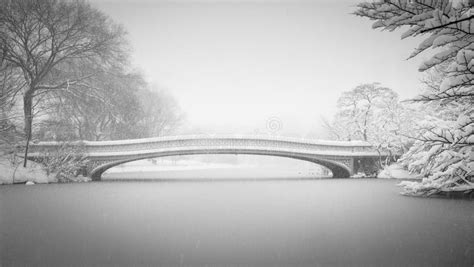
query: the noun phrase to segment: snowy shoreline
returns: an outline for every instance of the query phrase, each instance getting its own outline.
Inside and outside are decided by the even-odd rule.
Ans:
[[[52,175],[47,175],[45,171],[42,169],[40,164],[34,162],[28,161],[27,164],[27,168],[23,168],[22,164],[23,163],[19,162],[15,165],[12,164],[11,161],[5,158],[0,158],[0,185],[5,184],[15,184],[28,183],[26,184],[39,183],[44,184],[57,182],[56,178]]]
[[[412,180],[420,180],[423,178],[419,175],[418,175],[411,173],[407,170],[404,169],[401,165],[397,164],[391,164],[393,165],[386,166],[377,176],[377,178],[384,179],[391,179]]]
[[[23,169],[22,161],[12,164],[11,160],[5,157],[0,157],[0,185],[23,184],[29,185],[36,184],[46,184],[57,183],[59,182],[55,174],[48,175],[41,164],[31,161],[27,161],[27,167]],[[87,177],[80,176],[71,178],[71,182],[87,182],[92,180]]]

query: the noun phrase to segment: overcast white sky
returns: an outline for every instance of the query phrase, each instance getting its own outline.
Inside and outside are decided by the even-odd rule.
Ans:
[[[277,134],[306,136],[309,132],[318,132],[321,115],[330,119],[335,111],[336,101],[340,94],[362,83],[379,82],[397,91],[402,98],[413,97],[421,88],[419,81],[423,76],[416,70],[422,58],[406,61],[407,57],[417,45],[417,40],[400,40],[400,32],[383,32],[372,30],[370,21],[351,15],[357,0],[269,1],[145,1],[97,0],[92,3],[127,29],[133,50],[133,63],[146,74],[148,79],[174,96],[186,114],[188,128],[198,128],[207,132],[236,133],[266,132],[268,119],[275,117],[281,121],[283,129]]]

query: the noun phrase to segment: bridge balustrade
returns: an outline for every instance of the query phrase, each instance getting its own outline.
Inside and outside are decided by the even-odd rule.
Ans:
[[[151,148],[156,149],[176,148],[195,147],[211,148],[220,147],[236,148],[255,147],[268,148],[295,149],[321,151],[367,152],[374,150],[369,146],[343,146],[337,145],[315,144],[297,142],[257,139],[209,139],[193,139],[171,140],[152,141],[140,143],[107,144],[99,145],[86,145],[87,151],[92,153],[97,152],[133,151],[139,151],[146,150]]]

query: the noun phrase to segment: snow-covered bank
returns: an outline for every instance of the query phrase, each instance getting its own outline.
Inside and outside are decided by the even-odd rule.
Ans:
[[[377,178],[390,179],[421,179],[420,175],[413,174],[411,173],[400,165],[401,164],[393,164],[385,167],[377,176]]]
[[[53,175],[47,175],[43,169],[41,165],[34,162],[28,161],[26,169],[23,167],[21,161],[16,164],[12,164],[11,161],[3,157],[0,157],[0,184],[27,183],[25,182],[42,183],[53,183],[58,181]]]
[[[444,195],[458,197],[474,197],[474,184],[469,182],[469,181],[465,184],[456,184],[448,187],[441,183],[434,183],[430,178],[424,178],[421,182],[405,181],[399,183],[398,186],[403,188],[402,195],[415,196],[421,196]]]
[[[5,184],[23,183],[28,184],[32,184],[41,183],[39,184],[55,183],[59,182],[55,174],[46,175],[47,174],[42,165],[32,161],[28,161],[26,169],[22,164],[22,159],[14,164],[8,158],[4,157],[0,157],[0,185]],[[91,180],[90,178],[79,175],[80,176],[68,178],[68,181],[73,182],[87,182]]]
[[[465,166],[461,163],[450,165],[451,168],[446,172],[442,174],[433,175],[424,179],[420,182],[403,181],[397,185],[405,190],[401,193],[405,195],[418,196],[447,195],[455,193],[459,196],[468,196],[472,197],[474,194],[474,162],[470,162]]]
[[[408,171],[400,164],[393,164],[386,167],[376,178],[393,179],[401,179],[405,181],[402,181],[397,185],[404,189],[400,194],[412,196],[431,196],[433,195],[455,197],[455,198],[462,197],[460,198],[472,196],[472,192],[474,192],[474,185],[468,180],[463,181],[465,182],[455,184],[451,183],[444,183],[444,180],[434,181],[429,178],[424,178],[420,175],[413,174]],[[413,181],[406,181],[409,179],[413,179]],[[445,179],[450,179],[449,177]]]

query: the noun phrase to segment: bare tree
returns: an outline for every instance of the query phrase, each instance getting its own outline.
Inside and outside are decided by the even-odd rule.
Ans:
[[[59,141],[72,140],[95,140],[93,141],[138,138],[160,136],[175,130],[182,118],[179,108],[172,96],[161,90],[151,89],[140,73],[127,71],[123,68],[109,68],[105,71],[99,71],[95,76],[88,79],[88,88],[75,88],[81,85],[71,85],[69,90],[57,90],[51,92],[45,102],[49,109],[43,109],[45,115],[40,124],[37,135],[42,139]]]
[[[174,98],[165,91],[154,88],[140,91],[139,96],[144,114],[140,122],[144,127],[145,131],[144,135],[148,137],[159,136],[170,134],[178,128],[183,120],[184,116]]]
[[[35,100],[38,96],[46,91],[67,89],[71,85],[80,84],[95,73],[94,72],[74,74],[59,80],[53,79],[52,71],[66,68],[70,61],[82,61],[95,62],[99,64],[109,64],[113,62],[122,60],[124,55],[124,32],[122,28],[114,23],[106,16],[83,1],[75,0],[71,1],[49,0],[0,0],[0,41],[2,46],[0,50],[0,58],[21,72],[24,85],[23,94],[24,131],[26,136],[26,142],[24,166],[26,166],[28,149],[28,145],[32,136],[32,127]]]
[[[15,104],[16,95],[20,92],[24,85],[22,82],[21,77],[17,71],[9,65],[0,63],[0,143],[1,151],[8,153],[15,152],[15,147],[21,134],[18,130],[17,123],[15,123],[23,117],[18,111]]]
[[[47,104],[51,109],[45,113],[45,118],[41,123],[39,129],[39,136],[44,139],[63,141],[68,139],[93,140],[97,141],[102,140],[109,140],[113,138],[111,136],[114,131],[121,131],[129,133],[128,129],[136,130],[135,123],[139,118],[141,111],[140,103],[136,94],[142,88],[142,78],[130,73],[126,73],[123,67],[113,67],[102,70],[98,69],[93,77],[87,78],[87,85],[79,84],[70,85],[68,90],[58,90],[50,92],[49,96],[46,100]],[[116,129],[119,125],[123,126],[120,130]],[[81,66],[95,67],[88,64]],[[126,136],[130,138],[133,136]]]

